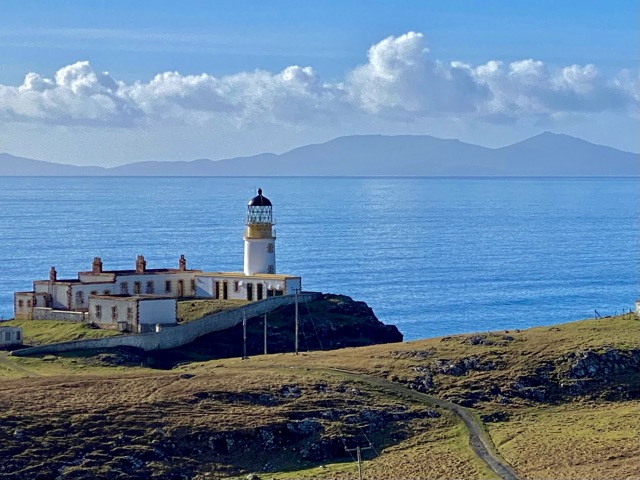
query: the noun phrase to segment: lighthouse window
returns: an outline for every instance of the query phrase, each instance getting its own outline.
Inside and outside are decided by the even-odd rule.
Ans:
[[[268,253],[273,253],[274,251],[274,247],[273,243],[268,243],[266,248]]]
[[[275,269],[273,265],[268,265],[267,272],[268,273],[273,274]]]

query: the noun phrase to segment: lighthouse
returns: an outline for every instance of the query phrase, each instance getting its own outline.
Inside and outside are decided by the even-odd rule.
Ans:
[[[244,235],[244,275],[265,274],[276,274],[275,242],[276,238],[273,226],[272,204],[270,200],[262,195],[262,190],[258,188],[257,195],[250,200],[247,206],[246,227]]]

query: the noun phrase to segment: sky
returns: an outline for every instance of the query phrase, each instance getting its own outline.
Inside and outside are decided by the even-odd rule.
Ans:
[[[638,152],[638,1],[529,1],[390,1],[328,0],[322,2],[237,0],[200,1],[42,0],[0,1],[0,152],[69,164],[109,166],[144,160],[221,159],[267,152],[279,153],[310,143],[322,143],[338,136],[360,134],[426,134],[494,147],[507,145],[547,130],[630,151]]]

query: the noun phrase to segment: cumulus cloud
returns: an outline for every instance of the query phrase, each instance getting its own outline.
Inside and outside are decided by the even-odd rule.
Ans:
[[[159,73],[150,80],[127,84],[114,78],[107,72],[96,72],[86,60],[61,68],[49,79],[31,71],[20,86],[0,85],[0,117],[6,121],[75,125],[110,125],[128,127],[145,123],[198,122],[204,124],[222,122],[232,125],[247,125],[255,122],[294,125],[328,122],[360,115],[409,121],[419,118],[445,116],[450,118],[467,117],[501,120],[591,112],[633,110],[638,102],[638,82],[627,71],[609,79],[593,65],[571,65],[554,68],[531,58],[506,64],[496,59],[477,66],[431,59],[424,34],[409,32],[403,35],[386,38],[369,48],[365,62],[353,68],[341,82],[324,83],[312,67],[290,66],[276,73],[259,70],[218,77],[210,74],[183,75],[178,72]]]
[[[64,67],[57,71],[53,80],[42,77],[35,73],[28,73],[22,85],[18,87],[0,86],[0,115],[9,120],[22,121],[37,121],[61,124],[100,125],[104,124],[123,125],[130,125],[134,119],[141,115],[139,108],[126,96],[126,87],[123,83],[115,81],[107,72],[99,73],[95,72],[86,60]]]

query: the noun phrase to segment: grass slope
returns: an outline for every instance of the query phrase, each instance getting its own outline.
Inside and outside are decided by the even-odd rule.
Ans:
[[[25,344],[32,345],[37,345],[75,340],[97,338],[101,338],[120,334],[119,331],[94,328],[87,324],[83,323],[63,321],[37,320],[12,320],[10,321],[2,322],[2,326],[20,326],[23,330],[23,340]]]
[[[560,368],[575,352],[633,352],[640,348],[640,321],[629,315],[514,331],[489,332],[322,352],[255,356],[244,362],[238,358],[187,364],[168,372],[111,364],[107,358],[96,356],[29,358],[0,357],[0,470],[6,478],[48,478],[144,478],[151,475],[174,479],[186,472],[197,478],[244,478],[253,470],[265,478],[354,478],[357,470],[343,447],[373,443],[379,455],[365,454],[365,478],[496,478],[471,453],[462,424],[451,413],[379,388],[373,383],[334,371],[335,367],[387,379],[404,386],[431,368],[433,383],[431,394],[454,399],[489,390],[492,385],[506,386],[546,365]],[[546,402],[512,396],[506,404],[496,395],[479,398],[472,411],[480,417],[500,413],[505,418],[484,424],[498,451],[525,478],[597,479],[640,478],[636,469],[639,456],[638,397],[613,400],[606,395],[588,394]],[[480,366],[492,362],[493,370],[470,369],[456,376],[434,370],[434,365],[456,365],[472,356]],[[321,443],[337,455],[328,460],[305,459],[302,453]],[[639,382],[637,375],[619,384],[632,392]],[[280,432],[287,441],[281,445],[272,444]],[[298,431],[306,425],[312,433],[305,437]]]

